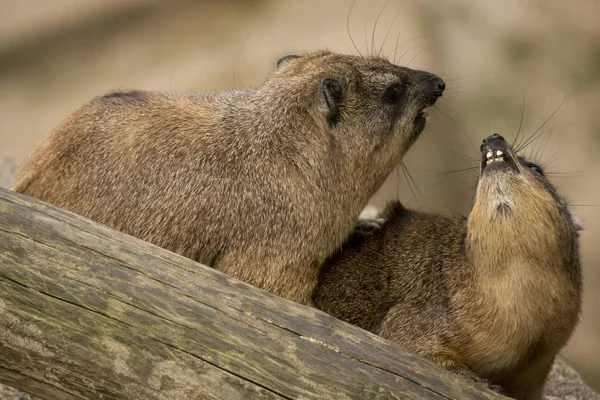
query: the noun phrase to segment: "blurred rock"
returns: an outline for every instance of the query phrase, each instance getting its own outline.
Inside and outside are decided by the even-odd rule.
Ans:
[[[38,398],[25,393],[19,391],[13,388],[0,384],[0,400],[38,400]]]
[[[20,163],[16,161],[12,158],[3,156],[0,155],[0,187],[5,188],[9,188],[19,167]]]
[[[559,357],[555,362],[548,378],[545,389],[545,400],[600,400],[600,394],[596,393],[588,386],[584,382],[580,375],[572,368],[561,359]]]

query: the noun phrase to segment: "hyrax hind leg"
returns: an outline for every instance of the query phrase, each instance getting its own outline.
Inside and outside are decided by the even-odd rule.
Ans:
[[[382,321],[377,333],[381,337],[390,341],[409,351],[413,352],[443,368],[503,395],[504,391],[501,386],[495,385],[485,379],[481,378],[474,372],[461,362],[455,351],[447,345],[447,341],[440,333],[447,333],[452,331],[452,327],[439,320],[436,321],[436,315],[430,315],[428,311],[412,309],[411,303],[407,301],[392,307]],[[415,321],[418,317],[419,321]]]
[[[516,399],[537,400],[543,399],[543,393],[545,382],[554,361],[554,355],[539,361],[532,365],[517,371],[513,376],[507,377],[506,383],[502,382],[503,387],[507,395]]]
[[[451,372],[461,376],[485,387],[499,394],[505,394],[505,392],[501,386],[493,384],[489,381],[480,377],[465,365],[456,361],[450,356],[446,354],[425,354],[421,353],[419,355],[433,362],[439,366],[444,368]]]

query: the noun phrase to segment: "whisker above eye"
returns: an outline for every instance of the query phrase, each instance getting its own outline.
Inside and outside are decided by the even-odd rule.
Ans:
[[[380,47],[378,51],[378,55],[380,56],[383,50],[385,43],[387,40],[392,29],[400,14],[400,9],[398,9],[394,18],[391,23],[389,28],[388,29]],[[389,55],[387,58],[389,59]]]
[[[352,10],[355,4],[356,0],[353,0],[353,1],[350,7],[347,15],[346,26],[347,32],[350,39],[354,48],[361,57],[363,57],[363,56],[355,42],[352,36],[350,28],[350,18]]]
[[[412,62],[424,51],[427,49],[427,46],[421,46],[425,48],[423,48],[414,56],[413,57],[406,66],[407,67],[409,67]]]
[[[379,55],[374,52],[375,46],[375,37],[377,25],[383,13],[383,12],[387,7],[391,0],[387,0],[380,11],[379,12],[374,23],[372,32],[371,41],[371,55]]]
[[[547,124],[555,115],[566,101],[568,97],[565,97],[562,101],[558,106],[544,122],[540,125],[524,143],[515,148],[515,152],[519,152],[529,145],[532,141],[536,139],[536,136],[540,136],[538,134]],[[543,130],[541,135],[545,134]]]

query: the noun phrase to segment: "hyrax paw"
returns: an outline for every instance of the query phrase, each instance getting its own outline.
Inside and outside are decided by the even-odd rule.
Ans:
[[[499,394],[504,394],[504,392],[501,386],[493,384],[486,380],[482,380],[482,382],[481,383],[487,388]]]
[[[356,224],[355,229],[355,233],[359,233],[365,235],[370,234],[380,229],[386,221],[383,219],[379,219],[375,218],[373,219],[359,219]]]

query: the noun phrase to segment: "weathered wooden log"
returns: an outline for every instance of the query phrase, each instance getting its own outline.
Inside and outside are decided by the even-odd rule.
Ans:
[[[313,309],[307,308],[230,278],[214,270],[147,243],[33,199],[0,188],[0,381],[44,399],[292,399],[443,398],[462,399],[493,399],[499,396],[400,349],[376,336]]]

